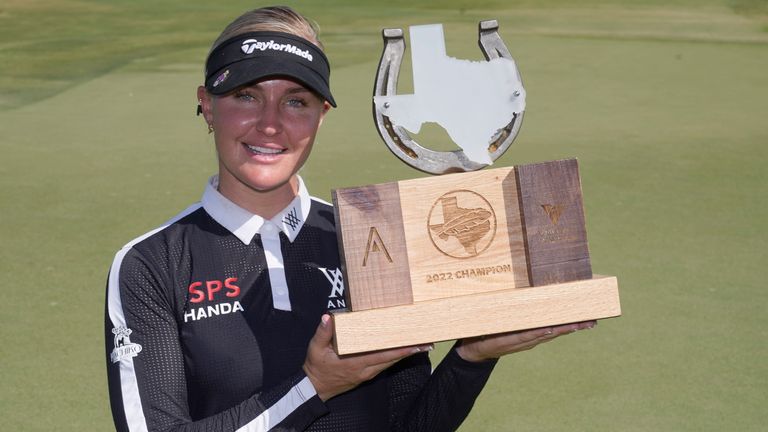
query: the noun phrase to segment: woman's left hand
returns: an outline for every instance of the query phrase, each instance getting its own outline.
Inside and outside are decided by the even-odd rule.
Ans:
[[[514,332],[495,334],[462,339],[457,348],[458,353],[464,360],[476,362],[498,358],[504,355],[531,349],[540,344],[554,339],[565,334],[569,334],[582,329],[591,329],[596,325],[596,321],[587,321],[579,323]]]

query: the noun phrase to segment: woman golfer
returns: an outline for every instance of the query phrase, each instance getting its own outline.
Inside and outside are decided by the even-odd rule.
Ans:
[[[327,314],[330,298],[338,297],[340,268],[332,207],[310,196],[298,172],[309,156],[319,127],[335,102],[329,87],[330,68],[313,23],[287,7],[270,7],[247,12],[228,25],[213,45],[206,62],[204,85],[198,88],[199,112],[213,134],[218,158],[218,173],[207,182],[201,199],[161,227],[127,244],[114,258],[107,285],[106,344],[110,400],[116,428],[121,431],[446,431],[455,430],[466,417],[500,355],[525,350],[570,331],[593,326],[594,322],[460,340],[433,371],[428,354],[432,346],[418,346],[340,357],[331,349],[332,325]]]

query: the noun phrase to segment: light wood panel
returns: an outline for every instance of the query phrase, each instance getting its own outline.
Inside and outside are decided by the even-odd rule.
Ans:
[[[412,292],[415,302],[525,286],[529,285],[513,168],[505,168],[403,181],[399,183],[406,242],[409,255]]]
[[[610,276],[596,276],[592,279],[521,289],[514,289],[443,298],[406,305],[352,312],[340,312],[333,315],[335,330],[334,344],[339,355],[456,339],[467,337],[614,317],[621,315],[617,278]]]

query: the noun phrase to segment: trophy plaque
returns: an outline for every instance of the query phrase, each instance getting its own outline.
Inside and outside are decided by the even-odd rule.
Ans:
[[[525,92],[514,60],[498,33],[497,21],[482,21],[479,26],[479,44],[487,61],[475,62],[446,57],[441,25],[410,27],[414,95],[397,95],[397,81],[405,46],[402,29],[384,29],[384,47],[374,89],[374,118],[380,135],[391,151],[406,163],[435,177],[332,190],[344,282],[346,310],[332,313],[335,324],[334,346],[339,355],[620,316],[621,312],[616,277],[592,275],[577,159],[570,159],[483,170],[506,151],[519,132],[525,108]],[[410,136],[425,122],[438,122],[461,149],[436,152],[420,145]]]

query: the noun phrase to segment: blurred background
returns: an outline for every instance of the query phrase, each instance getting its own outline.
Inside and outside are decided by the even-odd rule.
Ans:
[[[498,19],[502,37],[518,63],[528,95],[525,120],[517,140],[495,167],[572,157],[579,158],[593,271],[618,276],[624,316],[600,322],[598,327],[502,360],[461,431],[762,431],[768,423],[768,293],[768,232],[768,0],[433,1],[285,1],[318,22],[333,69],[331,80],[338,107],[326,119],[303,175],[313,195],[330,200],[330,189],[425,176],[392,157],[376,133],[370,110],[373,81],[382,46],[381,29],[431,23],[444,24],[448,55],[480,61],[476,29],[480,20]],[[0,0],[0,383],[0,429],[11,431],[83,431],[112,429],[106,386],[103,322],[105,279],[115,252],[129,240],[157,226],[199,198],[207,178],[217,170],[213,142],[201,118],[194,116],[206,50],[224,26],[245,10],[266,5],[260,2],[31,0]],[[426,128],[418,139],[435,148],[447,145],[447,135],[436,126]],[[408,63],[402,69],[401,93],[408,93]],[[441,344],[434,361],[449,347]]]

